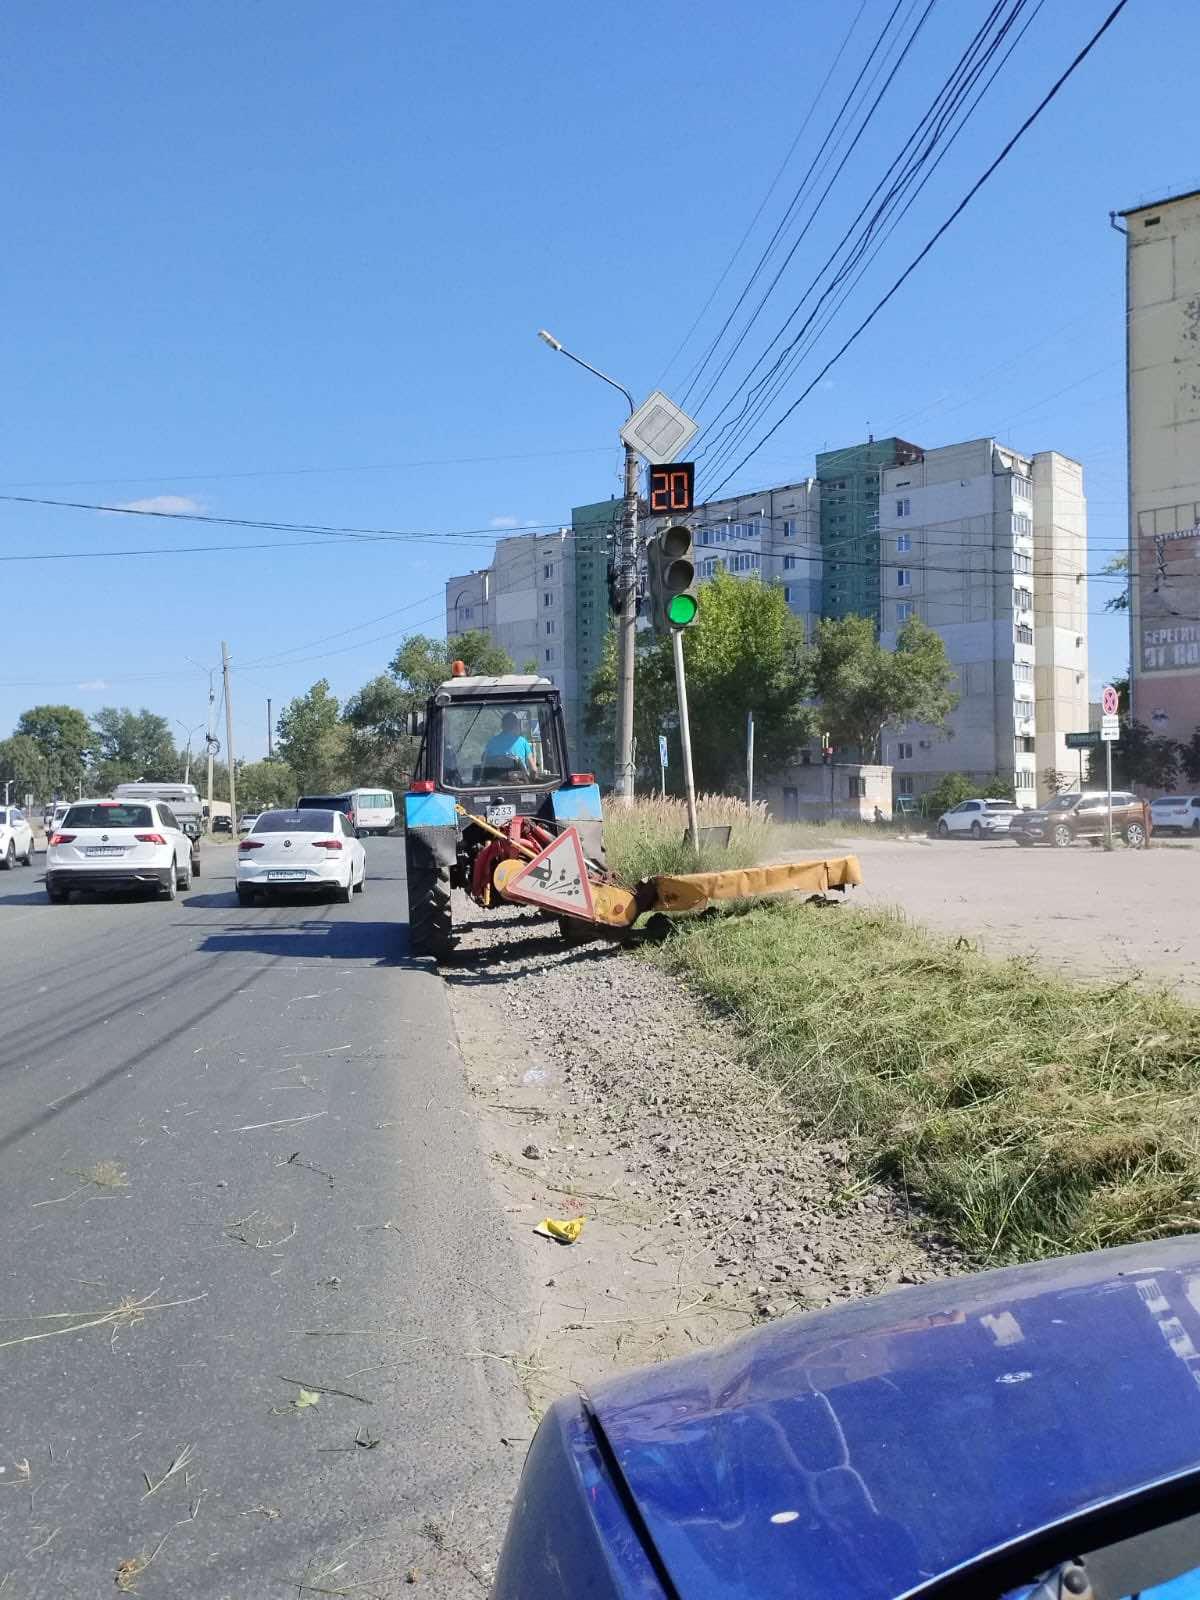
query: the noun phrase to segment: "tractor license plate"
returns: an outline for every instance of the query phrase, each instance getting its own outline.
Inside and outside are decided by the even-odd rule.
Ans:
[[[489,824],[498,828],[504,827],[513,820],[516,813],[516,807],[512,804],[488,806],[486,813],[486,819]]]

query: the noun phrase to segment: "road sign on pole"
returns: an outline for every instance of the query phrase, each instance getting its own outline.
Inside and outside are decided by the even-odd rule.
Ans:
[[[1106,716],[1117,716],[1119,709],[1119,697],[1117,689],[1112,685],[1105,685],[1102,691],[1101,702],[1102,713]]]
[[[1099,740],[1105,743],[1119,742],[1120,732],[1119,716],[1115,715],[1106,715],[1102,716]]]
[[[668,765],[668,742],[665,735],[660,734],[658,740],[660,767],[661,793],[664,799],[666,795],[666,773]]]
[[[593,900],[579,834],[574,827],[569,827],[548,845],[505,885],[505,894],[515,899],[539,905],[556,912],[590,919],[594,917]]]
[[[1068,732],[1065,736],[1066,748],[1076,750],[1093,748],[1101,742],[1099,731],[1088,731],[1086,732]]]

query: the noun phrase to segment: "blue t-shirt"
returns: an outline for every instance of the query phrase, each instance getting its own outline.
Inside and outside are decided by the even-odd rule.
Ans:
[[[483,761],[485,765],[502,761],[511,760],[517,763],[532,763],[533,750],[530,742],[518,732],[500,731],[487,742],[483,752]]]

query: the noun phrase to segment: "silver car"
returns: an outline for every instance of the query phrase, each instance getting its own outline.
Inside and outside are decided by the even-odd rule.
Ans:
[[[1020,809],[1014,802],[1005,799],[987,798],[974,798],[962,802],[940,817],[936,829],[938,837],[945,839],[954,835],[976,839],[1007,835],[1013,819]]]
[[[1200,795],[1193,794],[1173,795],[1160,796],[1151,802],[1151,819],[1154,832],[1172,832],[1200,837]]]

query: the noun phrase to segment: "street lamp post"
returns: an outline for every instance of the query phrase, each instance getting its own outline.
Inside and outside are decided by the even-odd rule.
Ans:
[[[186,784],[190,782],[190,772],[192,741],[193,734],[206,726],[204,722],[189,729],[180,719],[174,719],[177,726],[183,728],[186,734],[185,755],[185,772],[183,782]]]
[[[619,684],[614,791],[620,802],[629,806],[634,799],[634,699],[637,604],[637,543],[638,465],[636,451],[624,439],[624,495],[621,537],[616,559],[621,607],[618,622],[618,674]],[[540,329],[537,336],[550,347],[619,391],[627,401],[631,418],[636,409],[632,395],[624,386],[570,351],[546,329]]]

